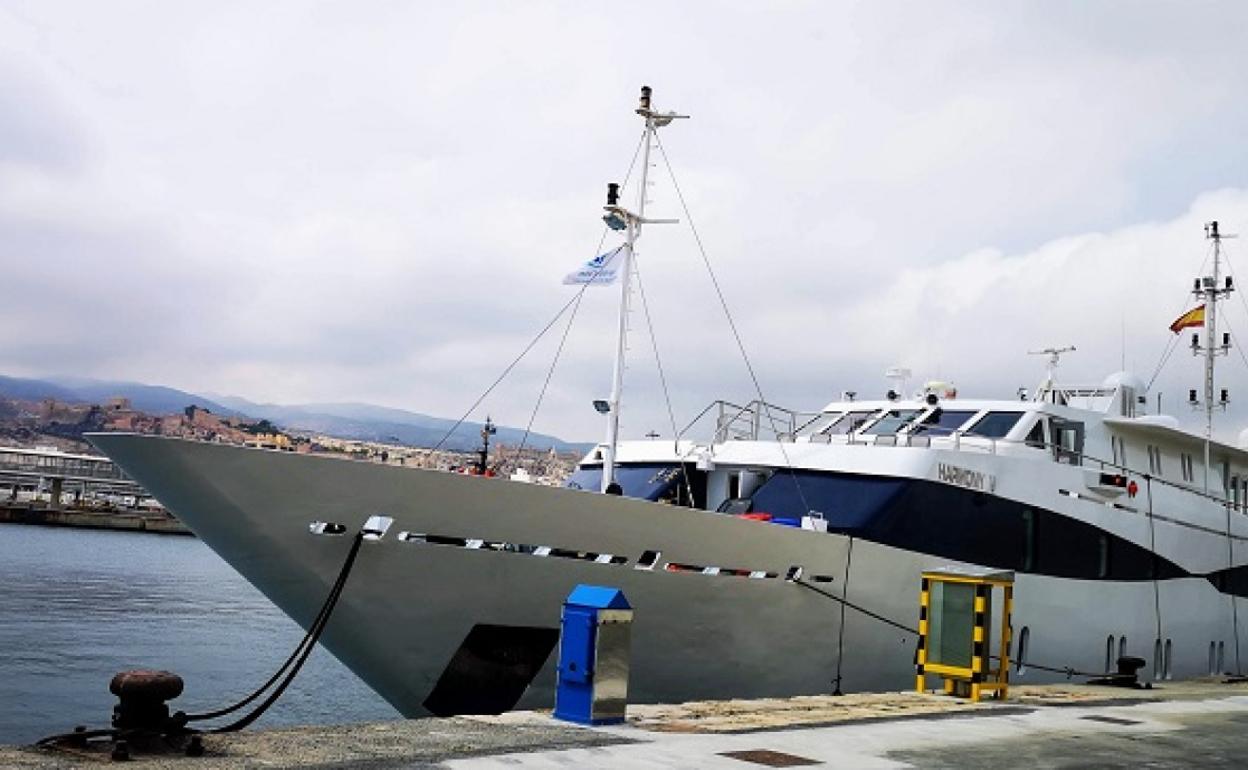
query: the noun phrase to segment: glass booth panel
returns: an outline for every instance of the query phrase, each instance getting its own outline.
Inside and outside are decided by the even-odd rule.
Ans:
[[[971,667],[973,646],[975,588],[972,584],[932,581],[930,591],[930,609],[927,659],[929,663],[967,668]]]

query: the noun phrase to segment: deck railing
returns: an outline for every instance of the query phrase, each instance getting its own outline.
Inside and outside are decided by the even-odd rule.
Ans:
[[[821,414],[817,412],[799,412],[760,400],[749,401],[745,406],[722,400],[718,400],[711,403],[677,434],[677,439],[683,437],[709,415],[714,415],[713,443],[722,443],[735,440],[753,441],[766,440],[793,441],[796,435]]]

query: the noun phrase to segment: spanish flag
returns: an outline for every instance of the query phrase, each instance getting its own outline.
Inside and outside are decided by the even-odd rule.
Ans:
[[[1183,329],[1191,327],[1203,327],[1205,320],[1205,306],[1203,304],[1188,311],[1175,320],[1169,327],[1172,332],[1177,334]]]

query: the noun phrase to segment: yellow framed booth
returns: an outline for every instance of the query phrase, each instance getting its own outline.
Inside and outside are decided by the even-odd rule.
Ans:
[[[997,699],[1006,699],[1008,687],[1014,572],[946,568],[923,572],[921,576],[919,635],[916,663],[916,690],[925,693],[927,674],[943,676],[945,693],[967,697],[976,703],[984,692],[994,693]],[[1000,627],[997,637],[999,651],[994,669],[991,651],[992,634],[993,592],[996,588],[1002,590]]]

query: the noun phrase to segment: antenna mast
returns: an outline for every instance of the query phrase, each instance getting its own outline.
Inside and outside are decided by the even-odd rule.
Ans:
[[[651,108],[652,88],[643,85],[638,108],[634,111],[645,120],[645,132],[643,137],[641,174],[638,188],[636,213],[619,206],[619,185],[608,184],[607,214],[602,218],[612,230],[625,230],[626,244],[621,253],[621,293],[616,350],[613,373],[613,383],[607,411],[608,425],[601,489],[604,494],[614,482],[619,428],[620,402],[622,396],[634,245],[641,234],[642,224],[670,224],[677,220],[649,220],[644,218],[647,192],[651,148],[657,128],[668,125],[675,119],[689,117],[672,113],[660,114]]]
[[[1193,334],[1192,349],[1194,355],[1205,354],[1204,400],[1203,404],[1206,418],[1204,456],[1204,492],[1209,493],[1209,473],[1211,461],[1211,448],[1214,401],[1214,373],[1216,356],[1229,354],[1230,344],[1229,334],[1224,334],[1218,345],[1217,320],[1217,302],[1234,290],[1231,277],[1226,276],[1224,286],[1219,287],[1221,242],[1223,238],[1232,238],[1236,236],[1220,234],[1217,220],[1205,224],[1206,238],[1213,241],[1213,274],[1194,280],[1193,295],[1205,301],[1205,345],[1200,345],[1199,334]],[[1224,388],[1216,405],[1225,409],[1229,401],[1228,391]],[[1192,398],[1193,407],[1201,403]]]
[[[1060,358],[1063,354],[1076,351],[1076,346],[1071,345],[1060,348],[1050,347],[1039,350],[1027,351],[1031,355],[1048,355],[1045,378],[1037,389],[1033,401],[1043,401],[1052,393],[1055,385],[1056,370],[1060,363]]]

